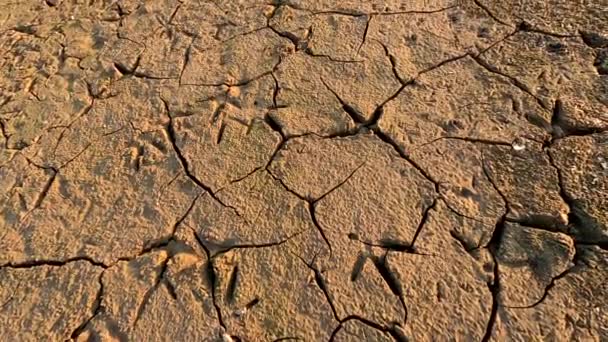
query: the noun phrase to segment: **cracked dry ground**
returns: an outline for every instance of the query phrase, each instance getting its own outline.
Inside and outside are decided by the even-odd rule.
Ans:
[[[314,0],[149,0],[0,0],[0,341],[428,341],[608,341],[608,3],[604,0],[410,0]]]

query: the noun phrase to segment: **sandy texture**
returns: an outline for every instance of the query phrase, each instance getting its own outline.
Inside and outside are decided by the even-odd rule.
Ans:
[[[608,3],[601,0],[415,0],[411,1],[123,0],[0,0],[0,341],[554,341],[608,341]]]

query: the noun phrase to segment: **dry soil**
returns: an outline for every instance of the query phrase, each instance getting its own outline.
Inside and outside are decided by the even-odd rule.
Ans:
[[[602,0],[67,0],[0,0],[0,341],[608,341],[608,1]]]

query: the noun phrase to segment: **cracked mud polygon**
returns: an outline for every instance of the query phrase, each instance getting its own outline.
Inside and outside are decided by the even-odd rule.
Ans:
[[[200,0],[0,0],[0,341],[608,341],[608,3],[604,0],[386,0]]]

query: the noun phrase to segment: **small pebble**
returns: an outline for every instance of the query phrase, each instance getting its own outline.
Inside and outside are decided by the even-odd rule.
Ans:
[[[242,308],[244,309],[240,309],[234,312],[234,313],[237,317],[241,317],[242,316],[247,312],[247,308]]]
[[[524,140],[520,138],[516,138],[512,143],[512,146],[513,150],[517,151],[521,151],[525,149],[526,147]]]

